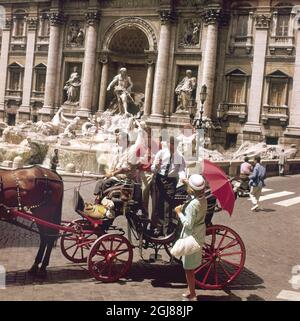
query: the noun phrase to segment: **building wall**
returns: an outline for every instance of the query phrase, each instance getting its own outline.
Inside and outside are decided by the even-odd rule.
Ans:
[[[1,31],[0,84],[0,116],[2,120],[12,122],[13,117],[18,122],[41,119],[49,120],[60,106],[66,106],[66,114],[87,117],[91,113],[102,113],[108,106],[113,96],[113,92],[107,93],[106,88],[121,66],[126,66],[135,84],[135,94],[144,94],[146,120],[154,126],[182,126],[189,121],[189,112],[200,107],[199,94],[203,84],[207,84],[208,94],[204,107],[204,115],[213,120],[215,130],[210,132],[212,143],[240,145],[246,139],[276,141],[284,144],[297,143],[300,136],[300,113],[297,103],[300,99],[300,71],[295,67],[297,54],[300,49],[300,43],[297,6],[300,0],[285,2],[268,0],[246,1],[210,1],[204,6],[202,1],[181,0],[176,2],[164,0],[138,1],[109,0],[61,1],[0,1],[5,9],[5,23]],[[186,69],[191,69],[197,80],[195,98],[188,113],[174,113],[177,107],[176,86],[183,77]],[[82,82],[78,104],[65,105],[66,95],[64,87],[75,65],[77,65]],[[45,66],[46,80],[41,92],[35,89],[38,74]],[[14,70],[20,70],[21,78],[18,91],[8,87],[14,86],[11,78]],[[128,44],[122,42],[116,35],[126,29],[131,36]],[[72,27],[75,34],[82,30],[85,38],[81,41],[72,39]],[[15,26],[21,19],[24,26],[22,35],[16,35],[22,28]],[[195,38],[191,39],[192,31],[187,26],[195,27]],[[146,44],[142,38],[147,37]]]

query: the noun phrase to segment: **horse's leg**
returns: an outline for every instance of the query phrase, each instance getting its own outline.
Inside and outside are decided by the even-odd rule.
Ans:
[[[36,275],[38,271],[39,267],[39,265],[42,261],[46,247],[47,243],[46,241],[46,237],[44,236],[42,232],[40,234],[40,244],[38,252],[35,259],[34,263],[30,269],[29,269],[28,273],[34,275]]]
[[[40,270],[39,271],[39,276],[42,278],[46,278],[47,276],[47,267],[49,264],[51,254],[56,238],[52,237],[47,237],[47,242],[46,240],[47,247]]]

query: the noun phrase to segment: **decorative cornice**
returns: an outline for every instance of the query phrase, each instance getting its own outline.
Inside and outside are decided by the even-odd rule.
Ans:
[[[37,29],[38,22],[38,18],[36,17],[27,17],[26,21],[27,21],[28,26],[28,30],[33,31]]]
[[[255,16],[255,27],[258,29],[268,29],[270,26],[270,20],[271,20],[270,16],[265,15],[263,14],[259,14]]]
[[[159,11],[161,23],[161,24],[165,25],[163,24],[172,23],[175,19],[175,15],[174,11],[168,9],[164,9]]]
[[[96,11],[90,11],[85,14],[86,21],[88,25],[92,25],[97,24],[100,20],[100,14],[98,10]]]
[[[65,22],[65,18],[63,14],[64,13],[58,12],[51,12],[49,15],[50,25],[53,26],[57,26],[63,24]]]

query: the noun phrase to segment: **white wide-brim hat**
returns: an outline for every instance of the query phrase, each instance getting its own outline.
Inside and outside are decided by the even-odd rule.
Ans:
[[[191,175],[188,181],[189,185],[192,189],[196,191],[200,191],[204,189],[205,187],[205,181],[202,175],[196,174],[192,174],[194,175]]]

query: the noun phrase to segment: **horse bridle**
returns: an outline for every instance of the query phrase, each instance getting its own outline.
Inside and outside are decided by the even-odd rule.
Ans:
[[[49,188],[48,190],[49,184],[49,180],[47,175],[45,174],[44,173],[44,178],[35,178],[35,182],[36,181],[40,179],[45,179],[46,183],[46,188],[44,191],[44,199],[41,203],[28,206],[27,204],[26,206],[22,205],[22,200],[20,190],[20,183],[19,185],[20,180],[16,174],[16,171],[12,170],[14,171],[11,171],[12,175],[14,178],[16,184],[17,200],[18,204],[18,208],[21,212],[21,210],[30,211],[33,209],[35,209],[47,203],[49,192]],[[1,183],[3,187],[2,177],[1,178]]]

